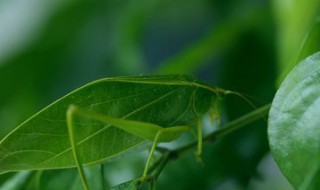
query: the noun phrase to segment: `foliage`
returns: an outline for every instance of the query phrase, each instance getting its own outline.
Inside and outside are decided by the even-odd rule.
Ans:
[[[288,76],[279,89],[272,104],[272,109],[270,110],[269,123],[269,131],[270,147],[273,154],[280,167],[286,176],[297,189],[317,189],[320,187],[319,178],[319,127],[320,122],[318,117],[319,113],[319,73],[320,53],[316,53],[299,64]]]
[[[163,127],[185,124],[193,127],[191,131],[184,134],[176,141],[160,144],[151,160],[149,185],[158,189],[276,189],[319,189],[318,128],[318,78],[319,50],[319,2],[315,0],[306,1],[282,0],[266,1],[242,0],[212,1],[208,0],[194,1],[149,1],[145,0],[129,1],[43,1],[39,0],[15,1],[0,1],[0,140],[0,189],[39,189],[43,190],[58,189],[82,189],[82,184],[71,154],[66,119],[68,105],[73,104],[89,108],[102,101],[92,110],[118,118],[147,102],[158,100],[147,109],[127,118]],[[90,139],[90,143],[81,145],[77,149],[90,189],[126,189],[147,188],[148,184],[141,184],[141,178],[152,142],[112,126],[107,133],[99,133],[98,137]],[[218,90],[209,83],[225,89],[217,101],[217,94],[203,89],[199,91],[193,87],[152,84],[109,82],[106,86],[101,78],[121,78],[130,81],[138,80],[164,73],[161,83],[187,74],[199,79],[196,83]],[[74,138],[77,142],[104,128],[105,123],[85,117],[75,116]],[[198,146],[196,125],[201,122],[204,133],[201,160],[194,153]],[[198,115],[186,107],[196,91],[198,99],[194,105],[201,109]],[[41,162],[54,154],[56,159],[46,163]],[[109,96],[118,99],[118,103],[105,101]],[[281,170],[279,171],[269,153],[269,142],[271,153]],[[187,83],[194,83],[194,78],[186,77]],[[272,101],[272,105],[267,123],[267,113]],[[162,95],[171,92],[170,96],[161,99]],[[65,154],[59,155],[60,150],[68,150]],[[153,77],[144,80],[153,81]],[[186,115],[179,117],[185,111]]]
[[[91,83],[63,97],[38,113],[18,127],[1,141],[0,162],[0,173],[32,169],[45,169],[74,167],[74,161],[71,151],[67,128],[66,115],[66,111],[71,104],[79,106],[82,108],[114,118],[147,122],[165,127],[179,126],[186,125],[193,126],[203,114],[210,111],[214,118],[219,116],[217,111],[220,99],[224,91],[215,88],[207,89],[201,89],[203,84],[197,82],[192,78],[180,75],[178,76],[163,76],[145,77],[118,77],[99,80]],[[93,164],[100,163],[134,148],[146,140],[138,136],[121,130],[89,117],[85,118],[77,116],[73,122],[75,123],[75,136],[80,152],[92,151],[87,154],[81,154],[81,159],[84,164]],[[140,122],[138,127],[142,127]]]

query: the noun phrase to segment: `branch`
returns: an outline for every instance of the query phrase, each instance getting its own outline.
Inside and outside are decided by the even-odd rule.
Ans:
[[[266,117],[268,113],[271,106],[271,103],[260,108],[241,117],[222,126],[220,130],[215,131],[208,135],[203,138],[203,142],[213,142],[219,138],[237,130],[259,119],[264,118]],[[197,141],[195,141],[191,143],[170,152],[175,152],[175,154],[179,155],[190,150],[190,149],[194,149],[197,145]]]
[[[264,118],[267,116],[271,106],[271,104],[268,104],[235,120],[230,122],[223,126],[219,130],[215,131],[208,135],[203,138],[203,142],[213,142],[219,138],[237,130],[259,119]],[[197,140],[186,145],[174,150],[170,150],[160,147],[156,149],[164,154],[163,155],[150,169],[150,173],[154,173],[154,177],[157,178],[161,171],[169,160],[171,160],[175,159],[180,156],[180,155],[195,149],[197,146]],[[157,167],[160,166],[159,168]]]

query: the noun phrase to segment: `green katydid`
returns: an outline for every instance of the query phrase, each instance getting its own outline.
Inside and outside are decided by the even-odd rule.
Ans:
[[[30,169],[45,169],[77,167],[85,189],[88,189],[82,165],[97,164],[123,153],[147,141],[153,142],[141,180],[147,177],[151,158],[158,143],[176,140],[184,132],[189,131],[192,126],[197,126],[198,140],[197,156],[201,155],[202,141],[201,118],[208,112],[213,119],[219,118],[220,106],[223,94],[236,93],[211,86],[186,75],[161,75],[159,76],[117,77],[97,80],[82,87],[61,98],[26,121],[4,138],[0,143],[0,173]]]

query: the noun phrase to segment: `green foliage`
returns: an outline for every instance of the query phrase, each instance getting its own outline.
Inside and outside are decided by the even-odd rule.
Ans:
[[[319,70],[320,58],[320,53],[317,53],[303,60],[286,78],[279,89],[272,104],[269,117],[269,134],[270,146],[272,153],[284,174],[296,189],[303,190],[307,189],[311,190],[320,188],[319,178],[320,174],[319,158],[320,128],[319,130],[320,120],[319,115],[320,113],[319,108],[320,104],[319,99],[320,88],[319,84],[320,74]]]
[[[106,99],[108,95],[119,98],[131,95],[129,90],[145,92],[140,95],[122,101],[122,107],[115,103],[105,103],[91,109],[119,119],[130,111],[153,99],[160,101],[145,110],[127,117],[169,128],[175,120],[185,124],[194,125],[201,115],[204,139],[203,150],[202,158],[204,167],[196,161],[193,153],[197,146],[195,130],[182,136],[178,141],[160,144],[151,162],[151,188],[164,189],[228,189],[281,190],[302,189],[309,184],[317,189],[318,185],[316,139],[317,129],[316,104],[308,104],[313,98],[306,98],[317,90],[316,79],[317,64],[307,61],[296,68],[286,81],[299,77],[296,70],[304,70],[299,81],[284,82],[278,93],[293,92],[297,94],[293,101],[284,101],[294,95],[284,95],[282,103],[277,96],[272,105],[273,109],[287,102],[294,111],[286,113],[293,117],[304,119],[306,125],[292,121],[284,121],[273,111],[269,114],[270,131],[282,133],[280,137],[288,137],[275,145],[270,135],[271,148],[280,168],[291,183],[290,186],[278,170],[270,156],[266,120],[255,121],[266,114],[269,106],[258,108],[271,102],[278,86],[296,63],[319,50],[319,1],[269,0],[220,1],[200,0],[170,1],[166,0],[104,1],[54,1],[44,3],[40,0],[14,1],[0,1],[0,43],[0,174],[0,189],[30,190],[82,189],[81,179],[74,166],[65,119],[69,104],[74,103],[87,108]],[[97,190],[111,187],[115,189],[146,188],[147,184],[140,186],[140,180],[151,143],[132,134],[111,127],[107,128],[108,134],[103,130],[107,124],[89,118],[76,115],[75,120],[75,138],[77,142],[98,131],[104,131],[82,143],[77,148],[90,187]],[[212,110],[213,117],[206,113],[212,101],[217,103],[216,94],[202,88],[195,103],[202,110],[198,115],[186,108],[195,87],[180,86],[177,91],[169,85],[135,83],[141,76],[152,76],[156,73],[167,74],[187,74],[220,87],[247,94],[257,109],[253,109],[248,103],[238,96],[227,96]],[[103,82],[90,82],[97,79],[136,75],[134,83],[127,83],[132,77],[123,77],[128,81],[121,83],[102,87]],[[292,122],[292,127],[274,127],[271,122]],[[295,157],[289,157],[282,147],[291,143],[297,148],[288,148]],[[40,162],[64,150],[67,151],[46,164]],[[218,111],[221,116],[213,126],[211,122]],[[300,133],[296,139],[287,136],[296,134],[295,125]],[[172,95],[161,99],[161,94],[172,91]],[[178,117],[184,110],[189,116]],[[184,101],[176,101],[178,93]],[[154,93],[152,86],[160,86]],[[196,84],[207,85],[197,80]],[[31,168],[33,171],[19,171]],[[185,79],[194,84],[193,79]],[[310,59],[316,59],[317,53]],[[154,81],[150,78],[143,81]]]
[[[190,73],[200,65],[198,64],[203,64],[217,55],[212,54],[212,52],[218,53],[221,49],[226,48],[231,46],[233,41],[239,37],[243,33],[246,28],[255,24],[261,20],[261,16],[264,12],[265,8],[255,6],[251,6],[246,12],[246,13],[240,16],[237,13],[231,16],[224,22],[217,26],[214,26],[204,38],[194,43],[182,50],[182,52],[176,55],[172,58],[166,61],[158,68],[158,72],[163,73]]]
[[[308,46],[309,44],[306,45],[306,41],[316,41],[320,38],[312,38],[315,37],[310,34],[315,26],[316,20],[319,15],[319,11],[320,3],[318,0],[302,1],[289,0],[283,1],[274,0],[273,3],[274,4],[275,16],[277,20],[278,30],[278,40],[279,62],[279,70],[281,75],[280,82],[288,73],[299,61],[312,53],[316,52],[319,48],[318,44],[316,48],[313,46]],[[303,49],[309,52],[309,54],[301,54]]]
[[[205,85],[197,82],[192,78],[180,75],[172,76],[134,77],[122,77],[103,79],[91,83],[67,95],[55,102],[32,117],[17,128],[0,142],[0,173],[31,169],[42,169],[65,168],[74,166],[73,158],[69,141],[66,123],[66,112],[69,105],[73,104],[81,107],[110,117],[134,120],[152,123],[165,127],[180,125],[186,125],[193,126],[204,113],[209,112],[214,117],[218,117],[219,105],[219,94],[224,92],[223,90]],[[95,164],[100,163],[125,152],[141,144],[146,140],[134,135],[123,131],[90,118],[78,117],[74,122],[76,127],[75,134],[76,141],[78,145],[79,152],[85,152],[91,150],[90,154],[81,154],[81,161],[85,164]]]

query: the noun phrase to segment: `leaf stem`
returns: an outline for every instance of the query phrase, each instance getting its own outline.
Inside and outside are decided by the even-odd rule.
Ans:
[[[271,103],[260,108],[241,117],[221,127],[221,129],[211,133],[203,138],[203,142],[212,142],[219,138],[228,134],[236,130],[261,118],[264,118],[268,113],[271,106]],[[171,150],[177,155],[184,154],[182,153],[187,152],[191,149],[194,149],[197,145],[197,140],[175,150]]]
[[[238,129],[259,119],[266,117],[270,109],[271,105],[272,104],[268,104],[235,120],[221,127],[222,129],[216,131],[206,136],[201,140],[204,142],[212,142],[221,137],[231,133]],[[181,155],[182,154],[189,152],[190,150],[194,150],[198,145],[198,141],[195,141],[174,150],[170,150],[165,148],[157,147],[156,151],[157,150],[162,153],[162,156],[151,166],[150,167],[150,173],[152,173],[151,180],[156,180],[167,163],[171,160],[175,159]],[[151,184],[152,187],[156,184]],[[153,183],[156,181],[151,181],[151,183]]]
[[[203,138],[203,142],[212,142],[219,138],[239,129],[244,126],[249,124],[259,119],[264,118],[268,115],[271,105],[272,104],[268,104],[249,113],[221,127],[223,128],[208,135]],[[167,162],[176,158],[180,155],[191,150],[192,150],[198,146],[198,142],[194,141],[184,146],[174,150],[162,149],[163,155],[155,165],[151,166],[150,169],[152,172],[156,171],[154,177],[157,178],[161,171],[163,169]],[[176,155],[174,156],[168,156],[170,155]]]

